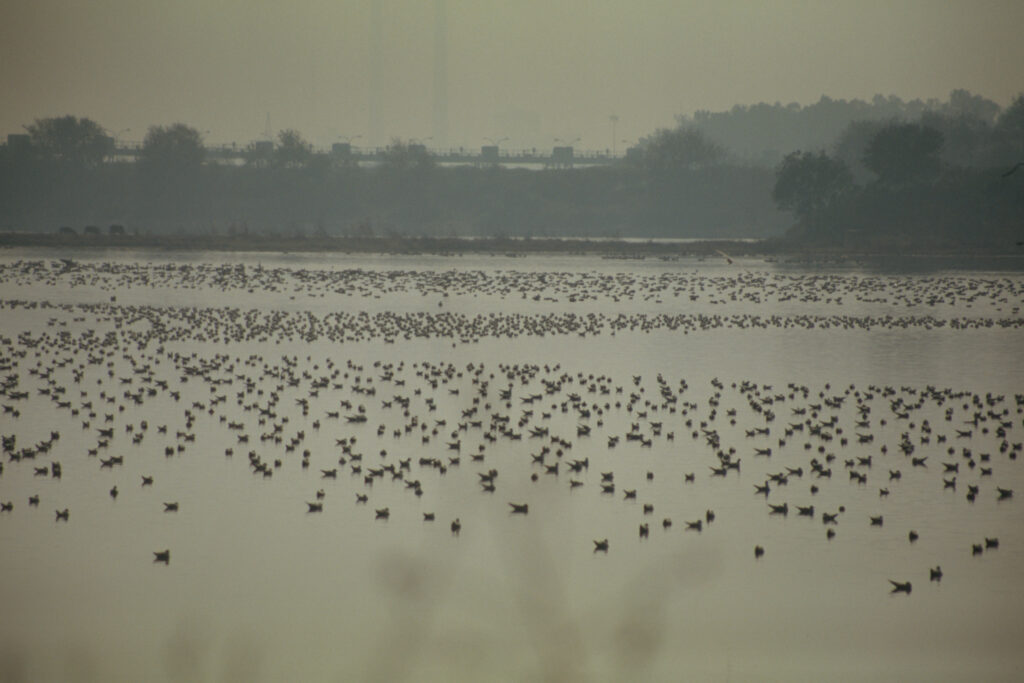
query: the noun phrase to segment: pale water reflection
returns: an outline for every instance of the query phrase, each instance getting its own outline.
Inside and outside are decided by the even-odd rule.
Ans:
[[[1024,520],[1016,497],[999,500],[998,488],[1024,493],[1020,466],[1024,275],[1000,271],[904,275],[845,269],[839,273],[756,262],[608,261],[592,258],[222,256],[230,266],[244,265],[245,280],[216,279],[221,254],[189,257],[121,255],[77,259],[73,269],[26,249],[1,259],[2,377],[16,377],[1,397],[0,433],[17,441],[4,451],[0,500],[14,505],[0,516],[0,677],[12,680],[1015,680],[1020,669]],[[397,316],[423,335],[381,337]],[[889,580],[912,582],[911,594],[891,594]],[[246,320],[275,328],[247,337]],[[477,316],[497,316],[501,327],[473,325]],[[497,470],[492,493],[479,484],[490,469]],[[511,514],[510,502],[529,504],[529,514]],[[322,489],[322,513],[306,512]],[[767,499],[754,491],[774,474]],[[971,552],[988,537],[999,546]],[[534,330],[494,337],[491,330]],[[768,513],[786,502],[788,515]],[[169,564],[153,561],[166,548]]]

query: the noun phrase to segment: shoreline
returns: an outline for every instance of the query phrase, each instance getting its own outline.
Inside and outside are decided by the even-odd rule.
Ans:
[[[295,253],[365,253],[415,255],[419,254],[442,255],[482,254],[522,257],[534,254],[553,254],[595,256],[610,258],[748,257],[783,259],[790,261],[824,261],[843,262],[867,259],[904,258],[924,259],[939,258],[971,259],[975,258],[996,259],[1024,263],[1024,248],[961,247],[927,248],[911,251],[904,249],[858,249],[802,245],[782,238],[744,239],[603,238],[415,237],[317,237],[153,235],[74,235],[47,233],[0,232],[0,250],[24,247],[60,249],[114,250],[147,249],[182,251]]]

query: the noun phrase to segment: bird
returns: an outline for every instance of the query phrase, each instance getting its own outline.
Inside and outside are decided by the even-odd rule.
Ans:
[[[456,517],[451,523],[450,528],[453,535],[459,535],[462,527],[460,519]]]
[[[154,563],[158,562],[166,564],[169,564],[170,554],[170,549],[166,549],[162,551],[154,551]]]
[[[511,514],[528,514],[528,504],[519,504],[510,502],[509,504],[511,508]]]
[[[151,476],[142,475],[142,481],[141,486],[149,486],[153,484],[154,478]]]
[[[891,592],[894,593],[901,593],[899,592],[910,594],[912,589],[911,581],[904,582],[900,582],[894,581],[890,579],[889,581],[893,587]]]
[[[755,559],[760,557],[764,555],[765,551],[763,547],[759,545],[755,545],[754,551]]]
[[[69,509],[65,508],[64,510],[60,510],[56,511],[56,521],[69,521]]]
[[[594,552],[602,552],[607,553],[609,549],[609,540],[606,538],[599,540],[594,540]]]
[[[908,535],[909,541],[910,543],[914,543],[918,540],[919,536],[917,532],[913,530],[911,530]]]
[[[941,581],[943,574],[940,566],[936,566],[935,568],[930,569],[930,581]]]
[[[179,508],[178,502],[164,502],[164,512],[177,512]]]

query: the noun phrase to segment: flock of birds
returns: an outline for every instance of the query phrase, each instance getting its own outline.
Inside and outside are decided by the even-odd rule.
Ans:
[[[93,303],[73,304],[6,298],[0,308],[41,315],[45,329],[3,330],[0,339],[1,516],[12,516],[43,504],[38,492],[25,490],[25,482],[41,477],[64,481],[65,471],[91,468],[108,473],[112,501],[129,487],[159,488],[149,468],[156,459],[185,459],[218,443],[246,478],[303,477],[310,494],[294,505],[304,515],[328,514],[334,504],[366,509],[366,520],[381,524],[408,514],[407,508],[373,504],[382,488],[435,504],[439,479],[457,477],[468,498],[479,495],[513,515],[543,514],[535,499],[502,497],[506,480],[518,494],[553,481],[570,496],[596,495],[635,517],[637,542],[654,542],[652,528],[700,535],[733,523],[710,508],[692,511],[681,523],[659,511],[669,506],[652,483],[671,476],[674,499],[711,481],[763,502],[763,515],[820,521],[829,543],[843,524],[886,530],[886,502],[911,485],[932,487],[936,505],[961,505],[968,514],[979,499],[1012,505],[1014,464],[1020,454],[1024,394],[1009,396],[933,386],[774,386],[741,379],[692,387],[682,378],[607,375],[555,365],[383,360],[367,363],[276,352],[235,354],[236,342],[287,343],[383,341],[422,336],[467,340],[527,334],[560,335],[646,329],[657,316],[551,314],[460,317],[446,313],[329,313]],[[739,275],[722,283],[675,275],[650,277],[536,273],[507,275],[358,271],[317,273],[234,267],[17,262],[0,267],[0,286],[81,284],[121,293],[140,287],[198,287],[262,291],[301,284],[310,294],[356,290],[367,296],[401,287],[432,294],[475,291],[524,296],[546,292],[576,299],[679,295],[783,301],[790,296],[937,306],[959,301],[1016,313],[1024,296],[1020,281],[959,278],[878,278]],[[1000,540],[982,529],[966,553],[981,555],[997,551]],[[594,553],[611,553],[627,539],[605,536],[583,540]],[[58,523],[74,523],[57,486],[49,505]],[[455,536],[473,528],[473,518],[460,513],[443,521]],[[963,318],[963,325],[1019,324],[1020,318]],[[152,501],[171,515],[180,508],[174,495]],[[155,563],[170,564],[171,548],[149,550]],[[687,324],[699,329],[726,321],[697,316]],[[755,561],[771,550],[769,538],[752,548]],[[911,593],[911,580],[893,580],[892,592]],[[921,535],[911,527],[895,531],[914,545]],[[868,327],[920,318],[872,318]],[[940,562],[927,568],[931,582],[944,577]],[[434,524],[438,516],[428,509],[417,522]],[[750,325],[753,317],[742,314],[732,325]]]

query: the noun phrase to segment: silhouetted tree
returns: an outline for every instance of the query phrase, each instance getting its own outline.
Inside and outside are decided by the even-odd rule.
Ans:
[[[205,154],[202,138],[198,130],[184,124],[178,123],[168,126],[151,126],[144,140],[138,164],[142,191],[139,200],[148,204],[148,211],[156,213],[165,228],[174,225],[180,227],[197,225],[202,221],[203,205],[211,199],[211,192],[203,183],[202,164]]]
[[[176,123],[169,126],[151,126],[146,134],[141,151],[140,163],[144,170],[173,174],[187,173],[200,168],[206,153],[201,134],[197,129],[181,123]]]
[[[863,160],[865,165],[878,176],[880,182],[893,186],[932,181],[936,178],[941,168],[940,154],[943,146],[943,136],[937,129],[919,124],[908,123],[906,124],[890,124],[879,131],[868,144]]]
[[[87,118],[79,118],[70,115],[61,117],[36,119],[34,123],[26,127],[31,139],[32,147],[44,158],[86,168],[98,166],[114,149],[114,141],[99,124]]]
[[[1000,106],[995,102],[980,95],[975,95],[964,89],[955,89],[950,93],[949,102],[943,113],[954,118],[964,118],[976,120],[989,125],[993,124],[1000,111]]]
[[[998,146],[997,163],[1011,165],[1024,160],[1024,94],[1017,96],[1012,103],[999,117],[995,126],[996,142]]]
[[[831,158],[823,152],[814,153],[797,151],[787,155],[776,171],[776,181],[771,195],[780,209],[793,211],[799,220],[804,221],[816,222],[823,211],[849,192],[853,187],[852,175],[846,164],[840,160]]]
[[[674,129],[660,129],[643,143],[643,166],[649,171],[656,174],[669,174],[684,170],[694,170],[722,163],[726,157],[725,150],[719,145],[712,141],[700,130],[691,126],[681,125]]]
[[[436,164],[434,159],[423,145],[404,141],[395,137],[384,153],[384,167],[389,170],[403,170],[416,169],[423,170],[433,168]]]
[[[841,133],[832,148],[833,156],[847,165],[855,179],[865,182],[870,178],[870,172],[863,162],[864,157],[867,147],[876,134],[888,124],[884,121],[866,120],[858,120],[850,123]]]
[[[274,151],[274,161],[277,166],[287,168],[295,168],[304,166],[309,162],[313,155],[312,145],[303,139],[300,133],[293,129],[279,131],[277,147]]]

